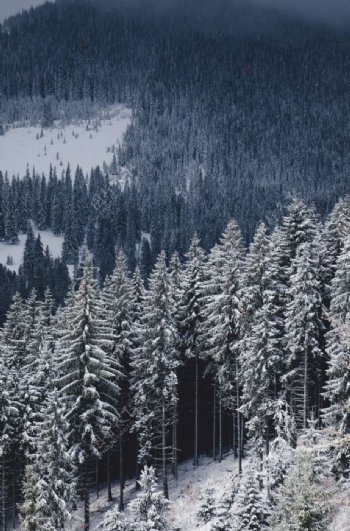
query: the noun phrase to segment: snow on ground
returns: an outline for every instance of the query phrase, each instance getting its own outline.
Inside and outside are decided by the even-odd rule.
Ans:
[[[171,528],[178,531],[207,531],[207,526],[197,527],[196,515],[205,498],[205,491],[209,486],[215,489],[214,495],[218,501],[230,486],[232,474],[237,472],[237,464],[234,460],[232,454],[228,454],[221,463],[214,462],[208,458],[202,457],[198,469],[194,467],[191,459],[179,465],[178,480],[169,475],[169,496],[171,503],[168,518]],[[119,493],[119,484],[115,483],[112,488],[113,502],[108,503],[106,486],[100,490],[98,499],[95,492],[91,491],[91,530],[94,531],[102,521],[105,513],[114,503],[118,503]],[[82,529],[83,510],[82,505],[75,515],[69,531],[77,531]],[[128,479],[124,493],[124,500],[126,504],[135,496],[135,481]]]
[[[118,106],[108,110],[109,117],[89,121],[81,121],[77,124],[61,127],[57,125],[51,129],[41,129],[41,127],[20,127],[10,129],[4,136],[0,136],[0,169],[3,173],[8,172],[9,176],[16,175],[23,176],[28,166],[31,172],[34,166],[37,173],[48,173],[50,165],[57,168],[58,176],[69,163],[74,172],[78,165],[83,169],[84,173],[89,173],[92,167],[102,166],[105,161],[109,166],[113,159],[113,153],[120,143],[125,132],[131,121],[131,110],[122,106]]]
[[[27,236],[26,234],[20,234],[18,243],[13,245],[5,242],[0,242],[0,263],[6,266],[9,270],[18,272],[19,267],[23,262],[23,257],[24,247]],[[50,254],[53,258],[57,258],[61,257],[63,241],[63,236],[56,236],[50,230],[43,231],[39,231],[34,228],[34,232],[36,236],[40,233],[40,235],[44,250],[49,246]],[[7,263],[8,257],[12,257],[14,263],[10,264]]]
[[[192,461],[188,461],[179,466],[179,470],[178,481],[170,480],[169,487],[170,499],[172,503],[170,507],[169,522],[174,529],[183,531],[206,530],[208,526],[198,526],[197,514],[206,497],[206,491],[209,487],[214,489],[213,495],[218,503],[231,486],[231,478],[238,473],[238,466],[232,454],[227,454],[221,463],[215,462],[208,458],[202,457],[198,469],[193,466]]]

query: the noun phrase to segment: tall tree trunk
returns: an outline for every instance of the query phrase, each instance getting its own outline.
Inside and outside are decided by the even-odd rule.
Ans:
[[[223,461],[222,460],[222,402],[221,393],[220,391],[219,398],[219,462]]]
[[[12,497],[13,495],[12,504],[12,518],[13,530],[17,529],[16,528],[16,493],[17,495],[16,488],[16,483],[17,479],[16,474],[16,460],[14,464],[13,481],[13,488]]]
[[[163,488],[163,492],[164,496],[168,499],[169,496],[168,491],[167,465],[166,458],[166,415],[165,400],[163,397],[162,402],[162,470]]]
[[[236,412],[237,411],[233,410],[232,415],[232,445],[234,458],[236,459],[238,458],[237,447],[237,435],[236,416]]]
[[[136,440],[136,457],[135,476],[135,487],[136,491],[139,491],[141,488],[139,482],[140,474],[140,470],[138,458],[138,446],[139,448],[138,437]]]
[[[198,467],[198,397],[199,389],[198,391],[199,382],[199,378],[198,371],[199,373],[198,360],[198,354],[196,354],[195,359],[195,407],[194,430],[194,458],[193,463],[195,467]]]
[[[85,531],[88,531],[90,528],[90,502],[89,481],[88,479],[89,475],[88,460],[85,461],[84,472],[84,527]]]
[[[120,486],[119,507],[119,511],[124,511],[124,495],[123,497],[124,489],[124,473],[123,452],[123,435],[124,434],[120,433],[120,453],[119,451],[120,458],[119,462],[120,464]]]
[[[177,449],[177,405],[174,406],[173,419],[173,424],[172,429],[173,427],[172,438],[172,469],[175,479],[178,479],[178,470]]]
[[[216,461],[216,383],[214,380],[213,389],[213,460]]]
[[[99,460],[100,459],[96,458],[96,466],[95,473],[96,491],[96,498],[99,498]]]
[[[237,443],[238,465],[238,471],[240,475],[242,472],[242,444],[241,421],[241,414],[239,410],[240,408],[240,395],[238,379],[238,361],[237,354],[235,354],[235,375],[236,383],[235,381],[236,391],[236,401],[237,423]]]
[[[111,474],[111,450],[108,450],[107,455],[107,486],[108,498],[108,502],[114,501],[113,500],[112,493]]]
[[[3,531],[7,530],[6,506],[6,465],[5,452],[3,452],[2,459],[1,481],[1,497],[2,517],[1,515],[2,527]]]
[[[308,350],[309,349],[305,348],[304,359],[304,372],[303,393],[303,425],[304,429],[307,429],[308,425],[308,392]]]

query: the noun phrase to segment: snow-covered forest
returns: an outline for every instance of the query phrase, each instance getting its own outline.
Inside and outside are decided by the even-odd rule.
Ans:
[[[156,0],[56,0],[6,20],[0,30],[0,531],[88,531],[254,531],[347,531],[350,520],[350,183],[349,135],[350,42],[348,29],[324,25],[238,0],[170,0],[161,4]]]
[[[236,221],[230,221],[216,246],[207,255],[195,234],[183,263],[176,252],[171,257],[161,251],[145,287],[139,267],[130,275],[125,254],[119,250],[114,271],[100,284],[88,255],[84,257],[63,305],[54,313],[54,300],[48,287],[42,296],[34,284],[26,300],[15,294],[1,332],[1,514],[4,528],[16,521],[18,506],[23,529],[64,529],[74,512],[84,510],[85,528],[89,528],[89,504],[91,490],[105,484],[104,495],[111,500],[112,482],[120,481],[119,501],[105,516],[104,529],[167,529],[167,500],[171,494],[168,477],[178,477],[178,463],[191,455],[196,469],[203,454],[220,462],[229,451],[237,472],[218,505],[209,491],[198,516],[198,522],[210,523],[210,529],[287,529],[292,514],[298,529],[328,529],[333,516],[330,500],[334,489],[346,488],[349,465],[349,316],[350,198],[342,199],[323,226],[314,210],[298,200],[292,202],[282,222],[271,232],[261,223],[247,251]],[[125,478],[139,478],[141,488],[123,516]],[[28,271],[36,266],[30,253],[25,264]],[[84,501],[83,509],[73,509],[80,496]]]

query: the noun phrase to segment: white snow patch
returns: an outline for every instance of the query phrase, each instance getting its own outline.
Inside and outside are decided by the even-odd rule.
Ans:
[[[4,242],[0,242],[0,263],[7,267],[9,270],[18,272],[19,267],[23,262],[23,256],[25,243],[27,236],[26,234],[19,234],[19,242],[16,244],[11,244]],[[44,252],[48,245],[51,257],[54,258],[60,258],[61,256],[64,237],[54,235],[52,231],[47,230],[43,231],[39,231],[34,228],[35,236],[40,235],[44,250]],[[13,261],[11,265],[7,264],[8,257],[12,257]]]
[[[28,166],[31,173],[33,166],[37,173],[48,173],[50,166],[56,167],[58,175],[70,164],[73,174],[78,164],[85,174],[90,172],[91,168],[98,165],[102,166],[104,162],[109,166],[113,159],[113,154],[122,140],[124,134],[131,121],[131,110],[120,105],[108,110],[109,117],[91,121],[81,121],[77,124],[61,127],[57,125],[51,129],[44,129],[41,137],[42,127],[20,127],[10,129],[4,136],[0,136],[0,169],[3,173],[8,172],[9,176],[16,175],[23,177]]]

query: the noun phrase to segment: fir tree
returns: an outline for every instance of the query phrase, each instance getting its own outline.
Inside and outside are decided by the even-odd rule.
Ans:
[[[167,444],[168,430],[172,420],[172,412],[177,400],[177,379],[176,370],[178,366],[177,346],[178,342],[176,326],[172,313],[170,283],[164,253],[160,254],[150,279],[150,289],[144,296],[143,315],[138,337],[139,347],[136,349],[132,363],[134,374],[132,389],[133,395],[135,423],[135,428],[138,434],[139,446],[139,461],[145,463],[151,461],[154,452],[162,464],[163,494],[168,497],[167,466]],[[155,450],[160,449],[160,456]]]
[[[129,507],[132,522],[131,531],[146,531],[150,529],[157,531],[165,531],[168,527],[166,520],[166,514],[169,503],[162,493],[157,492],[157,484],[155,470],[153,467],[145,467],[141,473],[140,481],[141,491],[134,500],[130,502]]]
[[[111,430],[118,422],[118,409],[119,387],[117,383],[119,376],[119,369],[115,362],[108,354],[108,350],[113,343],[113,337],[107,327],[104,309],[97,295],[92,267],[86,259],[82,266],[82,278],[78,290],[65,310],[62,325],[68,327],[60,330],[60,337],[57,346],[58,363],[57,367],[58,375],[56,382],[62,396],[67,403],[67,419],[69,423],[69,436],[70,452],[76,463],[84,472],[84,484],[83,488],[85,504],[84,514],[85,526],[89,529],[89,489],[87,473],[89,459],[93,457],[100,457],[101,445],[111,438]]]

